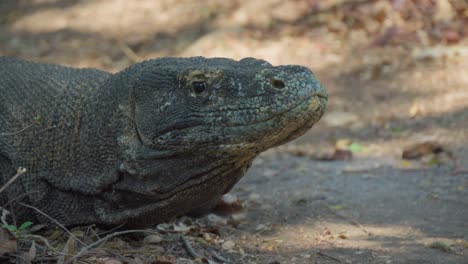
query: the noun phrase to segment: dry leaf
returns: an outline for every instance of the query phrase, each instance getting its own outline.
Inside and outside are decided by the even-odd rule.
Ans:
[[[403,159],[417,159],[422,157],[423,156],[431,154],[443,152],[444,151],[440,144],[439,144],[435,142],[424,142],[408,147],[403,151],[402,156]]]
[[[440,22],[450,22],[456,15],[456,13],[451,4],[449,0],[439,0],[437,1],[436,2],[436,11],[433,17],[435,21]]]
[[[229,214],[235,213],[241,211],[243,208],[242,201],[238,200],[236,196],[229,194],[227,194],[222,197],[214,209],[214,211],[218,214],[224,215]]]
[[[412,166],[413,164],[410,162],[406,160],[404,160],[400,162],[400,166],[404,168],[407,168]]]
[[[2,228],[0,228],[0,255],[2,256],[6,254],[13,254],[17,252],[17,243],[16,238],[9,233],[6,229]]]
[[[444,252],[450,252],[453,250],[450,247],[450,245],[443,241],[435,241],[429,245],[429,247],[440,250]]]
[[[451,43],[455,43],[460,41],[462,37],[459,32],[453,29],[448,29],[443,32],[443,38],[446,42]]]
[[[261,224],[257,225],[258,226],[254,229],[257,231],[261,231],[261,230],[265,229],[266,226],[264,224]]]
[[[202,233],[202,235],[205,241],[210,242],[208,243],[214,244],[215,240],[216,240],[214,235],[213,235],[209,233]]]
[[[339,204],[337,205],[330,205],[329,208],[335,210],[341,210],[345,208],[345,206],[343,205],[339,205]]]
[[[174,224],[173,229],[174,231],[179,232],[186,232],[190,230],[190,227],[181,222],[179,223]]]
[[[96,260],[100,261],[97,263],[108,264],[122,264],[122,262],[114,258],[107,257],[105,258],[100,258]]]
[[[345,233],[347,232],[339,232],[341,233],[337,236],[341,239],[347,239],[348,238],[346,234]]]
[[[220,235],[219,227],[217,226],[208,226],[200,228],[200,232],[203,233],[212,233],[210,234]]]
[[[222,248],[226,250],[228,250],[232,249],[235,245],[236,244],[232,241],[228,241],[230,240],[226,241],[222,244]]]
[[[192,260],[184,258],[178,258],[177,260],[177,264],[193,264],[194,262]]]
[[[353,142],[349,139],[338,139],[335,143],[335,148],[338,149],[347,149],[352,143]]]
[[[312,157],[311,158],[313,159],[325,161],[347,160],[351,160],[353,156],[352,152],[348,150],[337,149],[331,154],[326,154],[318,156]]]
[[[64,263],[75,254],[75,239],[71,236],[69,236],[67,241],[63,247],[62,251],[60,251],[64,254],[58,258],[57,263],[62,264],[60,263]]]
[[[155,234],[151,234],[147,236],[146,236],[143,241],[144,243],[151,244],[155,244],[159,243],[164,240],[163,239],[162,237]]]
[[[303,157],[307,154],[306,150],[300,147],[296,146],[291,146],[286,149],[286,151],[290,154],[299,157]],[[264,171],[264,175],[267,177],[269,177],[267,174],[266,176]]]
[[[66,246],[65,244],[64,251],[66,247],[66,253],[71,254],[69,255],[74,255],[75,253],[75,240],[74,238],[70,236],[67,241]]]
[[[58,238],[63,235],[63,231],[58,229],[56,229],[52,231],[52,233],[46,237],[49,241],[53,241],[57,239]]]
[[[412,117],[420,116],[423,112],[424,109],[423,108],[420,104],[416,103],[413,103],[409,110],[409,115]]]
[[[246,219],[247,218],[247,214],[245,213],[236,213],[231,215],[232,220],[237,221],[241,221]]]
[[[165,255],[167,256],[158,256],[156,260],[155,264],[175,264],[177,260],[175,256],[169,255]]]
[[[22,254],[22,257],[30,263],[32,261],[33,261],[36,256],[36,248],[35,241],[33,240],[30,248],[29,251]]]
[[[85,236],[85,232],[84,234],[83,230],[75,229],[77,230],[73,230],[72,233],[75,237],[80,238],[84,238]]]

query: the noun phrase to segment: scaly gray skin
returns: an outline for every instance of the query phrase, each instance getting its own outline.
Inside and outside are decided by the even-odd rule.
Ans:
[[[14,175],[18,167],[26,167],[28,172],[0,195],[1,206],[14,199],[38,208],[64,225],[77,225],[93,223],[116,225],[126,222],[132,225],[147,225],[161,222],[208,205],[230,189],[245,173],[254,158],[261,152],[299,137],[317,122],[326,109],[327,93],[308,68],[293,65],[273,67],[266,61],[249,58],[238,61],[221,58],[210,59],[196,57],[192,58],[161,58],[138,63],[115,75],[94,69],[77,69],[54,65],[35,63],[0,57],[0,179],[3,184]],[[19,222],[27,220],[49,223],[48,219],[34,211],[19,205],[14,205],[13,212]]]

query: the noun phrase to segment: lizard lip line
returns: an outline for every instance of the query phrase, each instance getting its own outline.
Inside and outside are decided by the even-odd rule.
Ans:
[[[328,100],[328,95],[324,93],[314,93],[310,96],[314,97],[314,96]]]
[[[256,121],[251,123],[236,125],[230,125],[216,124],[212,125],[208,124],[203,124],[199,122],[188,123],[182,126],[178,126],[178,131],[191,129],[199,127],[215,127],[213,126],[219,127],[219,126],[227,128],[232,127],[242,127],[255,125],[263,123],[270,121],[275,118],[279,117],[302,106],[305,102],[309,103],[312,99],[316,98],[323,99],[319,101],[327,101],[328,97],[325,93],[315,92],[310,94],[305,98],[300,99],[300,101],[292,106],[280,112],[270,116],[264,119]],[[143,146],[151,146],[151,144],[146,144],[144,138],[139,129],[137,124],[135,124],[136,129],[136,133],[139,141]],[[159,138],[175,130],[167,130],[163,133],[156,138]],[[322,106],[326,102],[321,102]]]
[[[264,123],[272,120],[273,119],[283,115],[289,112],[293,111],[301,106],[305,103],[309,103],[312,99],[317,98],[319,98],[323,100],[328,100],[328,98],[325,94],[319,93],[314,93],[310,95],[310,96],[300,100],[298,103],[280,112],[265,119],[258,121],[246,124],[240,125],[226,125],[222,127],[238,127],[249,126]],[[321,103],[325,105],[325,102]]]

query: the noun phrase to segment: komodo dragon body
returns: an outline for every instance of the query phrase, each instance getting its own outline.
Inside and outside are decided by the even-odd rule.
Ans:
[[[265,61],[248,58],[237,61],[221,58],[195,58],[161,58],[141,62],[115,74],[93,69],[81,69],[23,61],[9,58],[0,58],[0,179],[3,184],[14,176],[18,167],[25,167],[28,171],[0,194],[0,205],[13,204],[13,213],[18,221],[36,221],[50,224],[50,220],[35,210],[14,203],[20,202],[34,207],[66,226],[93,223],[115,225],[123,223],[146,225],[165,221],[175,216],[206,207],[227,192],[245,173],[254,158],[263,151],[296,138],[304,133],[317,122],[326,109],[327,93],[308,68],[297,66],[273,66]]]

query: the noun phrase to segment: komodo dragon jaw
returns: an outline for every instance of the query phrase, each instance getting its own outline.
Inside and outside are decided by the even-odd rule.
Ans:
[[[0,180],[4,183],[12,177],[17,166],[26,167],[29,171],[2,195],[0,200],[7,201],[28,192],[22,201],[33,205],[65,225],[97,223],[115,225],[127,222],[143,225],[154,224],[205,206],[225,193],[242,177],[258,154],[272,147],[285,143],[302,135],[318,121],[326,109],[327,93],[308,68],[292,65],[275,67],[265,61],[249,58],[236,61],[230,59],[193,57],[189,58],[162,58],[140,62],[115,75],[92,69],[79,69],[0,58],[0,156]],[[49,223],[46,218],[29,210],[24,210],[16,214],[18,220],[34,220]],[[25,128],[25,124],[34,124]]]

